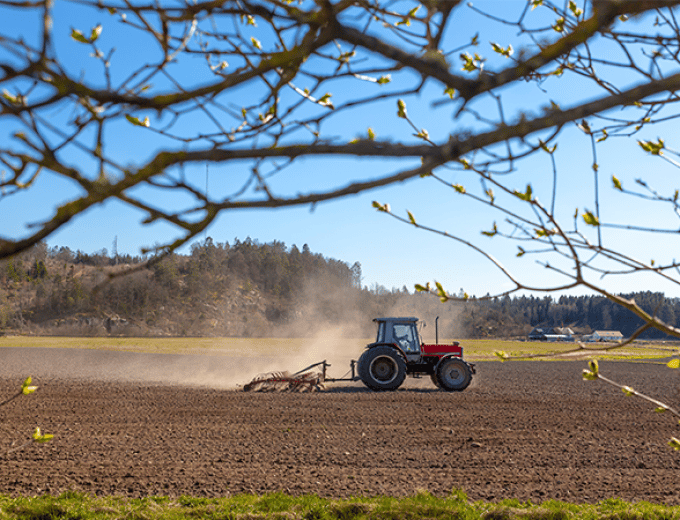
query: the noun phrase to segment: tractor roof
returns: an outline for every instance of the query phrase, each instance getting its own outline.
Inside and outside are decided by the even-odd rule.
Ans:
[[[376,318],[372,321],[379,322],[388,321],[409,322],[417,322],[419,318],[413,317],[384,317],[382,318]]]

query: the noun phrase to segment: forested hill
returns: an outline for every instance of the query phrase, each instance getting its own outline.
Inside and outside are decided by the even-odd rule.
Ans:
[[[641,320],[602,297],[582,296],[541,297],[525,296],[441,304],[437,298],[403,288],[389,290],[381,286],[362,287],[361,265],[357,262],[351,264],[311,252],[308,247],[289,247],[281,242],[261,243],[250,239],[218,244],[209,238],[185,255],[174,254],[145,268],[145,258],[101,252],[89,254],[62,247],[49,248],[43,243],[20,256],[0,262],[0,334],[99,335],[159,336],[163,335],[265,337],[301,337],[330,334],[351,337],[370,338],[374,333],[373,317],[392,315],[417,316],[429,322],[439,315],[440,336],[452,338],[477,337],[523,337],[535,326],[569,326],[583,333],[599,330],[618,330],[628,337],[642,324]],[[680,305],[677,299],[666,299],[662,293],[645,292],[631,295],[644,309],[668,323],[680,325]],[[104,283],[112,274],[134,266],[141,268],[132,274]],[[426,329],[425,338],[431,341],[434,331]],[[646,337],[661,337],[652,329]]]

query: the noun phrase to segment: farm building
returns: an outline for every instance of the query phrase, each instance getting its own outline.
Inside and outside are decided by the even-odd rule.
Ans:
[[[619,341],[623,340],[623,336],[621,332],[617,331],[596,331],[589,335],[583,337],[583,341],[589,342],[612,341]]]
[[[562,327],[536,327],[528,334],[528,339],[534,341],[574,341],[573,332],[570,328]]]

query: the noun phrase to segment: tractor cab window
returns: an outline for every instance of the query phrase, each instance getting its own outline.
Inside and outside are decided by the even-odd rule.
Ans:
[[[393,333],[393,338],[405,353],[417,353],[419,350],[416,340],[416,336],[414,332],[414,326],[411,324],[394,324]]]

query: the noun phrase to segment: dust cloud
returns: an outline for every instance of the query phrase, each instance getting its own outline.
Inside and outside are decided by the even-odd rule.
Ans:
[[[270,338],[289,338],[271,346],[256,343],[269,341],[265,338],[251,338],[252,351],[234,354],[232,349],[210,351],[191,350],[191,338],[187,338],[187,348],[184,354],[154,354],[84,349],[16,348],[0,348],[0,376],[23,378],[31,374],[36,380],[53,378],[124,382],[153,385],[180,385],[227,389],[238,389],[261,373],[289,371],[293,373],[324,360],[330,364],[327,374],[330,378],[350,377],[350,360],[359,358],[366,344],[375,338],[376,326],[372,319],[385,316],[415,316],[431,325],[420,331],[425,342],[434,343],[434,318],[440,314],[440,342],[457,330],[458,314],[454,305],[443,305],[429,295],[411,294],[404,291],[377,295],[374,291],[338,287],[321,279],[310,280],[296,308],[288,312],[285,320],[267,323],[260,333]],[[264,314],[254,310],[254,319],[264,320]]]

